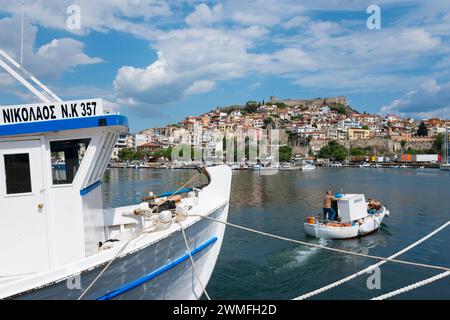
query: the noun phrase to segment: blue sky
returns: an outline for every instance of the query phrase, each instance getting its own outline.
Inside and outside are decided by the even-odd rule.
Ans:
[[[64,99],[103,97],[107,109],[123,113],[129,117],[132,131],[178,122],[188,115],[201,113],[219,106],[244,103],[249,100],[266,100],[272,95],[282,98],[309,98],[342,95],[349,97],[351,106],[358,110],[382,114],[393,113],[420,118],[441,117],[450,118],[450,1],[387,0],[383,1],[345,0],[256,0],[250,1],[232,0],[222,1],[98,0],[25,0],[25,66]],[[0,47],[15,57],[19,56],[20,32],[20,7],[15,0],[3,0],[0,4]],[[15,84],[5,73],[0,73],[0,102],[4,105],[35,101],[34,97]],[[381,7],[381,30],[368,30],[366,9],[372,3]],[[81,9],[81,29],[70,30],[67,26],[67,8],[74,3]]]

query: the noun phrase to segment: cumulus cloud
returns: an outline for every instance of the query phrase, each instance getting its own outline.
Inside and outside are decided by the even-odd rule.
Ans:
[[[23,51],[24,63],[25,68],[32,72],[36,76],[44,80],[55,79],[59,78],[64,72],[71,71],[77,66],[94,64],[102,62],[102,59],[95,57],[91,57],[84,53],[85,46],[82,42],[69,38],[54,39],[48,43],[36,48],[35,48],[37,28],[27,21],[24,24],[24,47]],[[0,38],[1,48],[18,61],[20,60],[20,37],[13,37],[10,35],[19,34],[20,26],[20,20],[18,16],[0,18]],[[30,96],[22,94],[24,91],[16,88],[15,81],[9,80],[0,80],[0,87],[5,88],[7,87],[21,97],[29,100]],[[3,74],[2,79],[12,79],[9,75]]]
[[[435,79],[427,79],[420,87],[407,93],[400,98],[393,101],[388,105],[384,106],[381,111],[384,113],[395,113],[418,118],[428,118],[437,116],[445,118],[450,118],[450,83],[438,84]]]
[[[26,0],[25,3],[25,14],[27,19],[33,23],[49,28],[66,31],[77,34],[85,34],[93,31],[106,32],[112,30],[127,32],[145,38],[151,33],[152,29],[149,25],[141,22],[143,20],[147,22],[155,18],[172,16],[172,12],[169,5],[166,1],[158,0],[99,0],[95,1],[89,0]],[[72,5],[79,6],[81,13],[81,30],[67,28],[66,22],[70,14],[67,13],[67,8]],[[21,7],[16,0],[2,0],[2,7],[0,11],[13,15],[19,15]]]
[[[214,89],[216,85],[214,81],[204,80],[199,80],[194,82],[191,86],[186,89],[184,93],[186,95],[191,95],[195,94],[206,93]]]
[[[29,67],[48,77],[56,77],[79,66],[103,62],[100,58],[87,56],[82,41],[71,39],[69,33],[38,48],[34,47],[37,26],[84,35],[92,31],[101,32],[119,31],[148,41],[150,47],[157,52],[157,58],[144,67],[136,67],[131,60],[118,70],[113,83],[115,102],[137,109],[174,102],[190,95],[213,91],[224,81],[253,76],[263,82],[265,76],[284,78],[302,89],[324,90],[340,94],[363,92],[407,92],[416,87],[430,95],[440,95],[448,77],[448,72],[439,68],[450,68],[448,56],[448,41],[450,21],[450,4],[437,5],[433,3],[414,0],[411,8],[383,25],[383,30],[368,30],[365,26],[365,10],[372,1],[350,0],[287,0],[271,1],[267,0],[207,2],[180,0],[170,2],[159,0],[99,0],[35,0],[25,4],[31,24],[26,24],[26,41],[25,60],[30,62]],[[6,17],[0,19],[0,43],[17,56],[18,40],[10,37],[12,27],[3,28],[21,9],[14,0],[2,0],[1,13],[6,13]],[[82,15],[82,31],[66,30],[66,8],[72,4],[80,5]],[[383,0],[383,9],[405,4],[407,0]],[[361,12],[361,18],[340,20],[336,16],[346,16],[346,11]],[[329,20],[320,10],[332,10],[336,13]],[[419,86],[427,78],[437,79],[435,87],[432,82]],[[15,19],[13,29],[17,31],[18,21]],[[398,100],[407,100],[407,95]],[[59,55],[66,58],[56,60]]]
[[[287,21],[282,22],[281,25],[283,28],[288,29],[296,28],[305,26],[308,21],[309,23],[310,19],[308,16],[297,16],[292,18]]]
[[[211,9],[208,5],[202,3],[196,7],[194,12],[187,16],[185,20],[187,24],[194,27],[205,26],[209,25],[219,20],[220,18],[223,7],[220,3]]]
[[[215,88],[218,81],[240,78],[250,73],[268,74],[279,75],[313,68],[315,62],[306,52],[297,48],[289,48],[277,50],[270,54],[250,52],[255,40],[254,35],[248,35],[247,28],[234,32],[219,29],[205,28],[196,28],[192,29],[179,29],[161,33],[157,39],[155,46],[158,50],[157,60],[145,68],[123,67],[118,71],[114,84],[115,90],[119,98],[152,104],[167,103],[192,94],[209,92]]]

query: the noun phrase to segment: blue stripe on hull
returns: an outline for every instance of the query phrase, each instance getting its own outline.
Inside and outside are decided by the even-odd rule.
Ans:
[[[80,190],[80,195],[83,196],[87,194],[96,188],[101,185],[102,181],[100,180],[99,180],[88,186],[87,187]]]
[[[182,256],[168,264],[138,279],[133,281],[96,299],[99,300],[108,300],[116,297],[124,293],[137,287],[142,284],[151,280],[189,259],[189,254],[187,253]],[[215,236],[210,239],[204,243],[197,247],[191,251],[191,255],[193,256],[214,243],[219,239]]]

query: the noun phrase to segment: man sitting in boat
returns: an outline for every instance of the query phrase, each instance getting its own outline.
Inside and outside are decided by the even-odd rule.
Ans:
[[[333,221],[336,219],[336,212],[333,208],[332,206],[332,202],[333,200],[337,200],[338,199],[334,197],[330,189],[326,193],[323,204],[323,220],[326,221],[327,219],[327,213],[328,215],[328,220]]]
[[[369,214],[373,214],[381,210],[382,209],[382,205],[380,201],[372,199],[368,199],[368,212]]]

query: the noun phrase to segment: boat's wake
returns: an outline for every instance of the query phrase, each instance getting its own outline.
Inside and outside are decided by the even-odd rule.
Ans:
[[[288,269],[297,268],[303,266],[307,264],[322,250],[316,247],[308,247],[304,245],[291,248],[280,253],[275,257],[278,262],[279,267],[275,269],[276,273],[285,271]],[[323,246],[327,246],[326,245],[333,240],[325,239],[316,239],[310,242]]]

